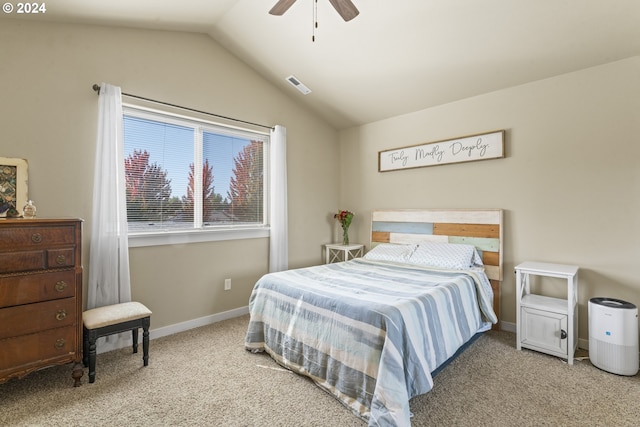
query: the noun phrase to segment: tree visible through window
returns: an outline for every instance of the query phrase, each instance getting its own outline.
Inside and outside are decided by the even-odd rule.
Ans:
[[[167,172],[160,167],[157,163],[149,164],[149,151],[134,150],[125,160],[125,175],[128,221],[132,222],[149,221],[157,222],[176,214],[169,208],[171,192],[171,180],[167,178]],[[174,210],[181,208],[174,201]]]
[[[193,229],[211,229],[265,225],[265,143],[269,141],[267,135],[219,127],[206,123],[179,119],[127,109],[125,113],[124,125],[126,190],[129,231],[135,233]]]
[[[228,192],[228,197],[231,203],[230,210],[231,214],[243,222],[251,222],[263,216],[263,200],[261,190],[264,184],[263,179],[263,171],[262,167],[263,161],[263,149],[261,141],[251,141],[234,159],[234,164],[233,175],[230,182],[230,188]]]

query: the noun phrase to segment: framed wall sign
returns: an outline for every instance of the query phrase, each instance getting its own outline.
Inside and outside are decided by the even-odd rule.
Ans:
[[[378,172],[383,172],[396,170],[482,160],[504,158],[504,129],[492,132],[439,141],[387,150],[379,151],[378,156]]]
[[[27,175],[27,160],[20,159],[0,157],[0,218],[5,218],[18,215],[27,201],[27,184],[28,180]]]

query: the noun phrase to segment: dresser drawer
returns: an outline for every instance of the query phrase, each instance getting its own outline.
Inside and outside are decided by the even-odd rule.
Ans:
[[[0,276],[0,308],[51,300],[71,297],[76,296],[76,284],[75,273],[72,269],[63,271],[43,272],[25,274],[19,274],[7,276]]]
[[[31,250],[16,252],[0,252],[0,274],[4,273],[28,271],[69,267],[74,265],[74,248],[61,248],[57,249]]]
[[[76,325],[62,328],[53,329],[34,334],[24,335],[0,340],[0,374],[0,378],[4,375],[11,376],[11,372],[18,372],[23,371],[27,373],[30,369],[47,366],[54,363],[61,363],[66,359],[71,362],[78,347],[76,339],[78,332]]]
[[[47,255],[47,268],[56,268],[69,267],[74,265],[74,248],[63,248],[59,249],[50,249],[46,251]]]
[[[25,271],[36,270],[42,270],[46,268],[46,252],[42,250],[35,250],[31,251],[14,252],[4,253],[0,252],[0,273],[5,273]]]
[[[18,306],[0,309],[0,340],[7,338],[25,334],[31,334],[49,329],[58,328],[76,324],[76,315],[77,311],[75,298],[65,298],[67,299],[55,300],[45,302]]]
[[[22,248],[33,248],[55,246],[67,246],[75,244],[75,230],[73,225],[61,225],[59,226],[24,226],[0,228],[0,250]]]

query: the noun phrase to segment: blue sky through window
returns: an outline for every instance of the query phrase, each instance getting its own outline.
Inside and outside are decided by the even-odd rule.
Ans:
[[[234,159],[243,148],[251,142],[249,140],[235,137],[205,132],[203,135],[203,163],[207,158],[213,169],[215,193],[221,194],[223,199],[228,197],[227,195],[229,188],[232,175],[233,177]]]
[[[186,195],[190,166],[194,161],[194,129],[192,128],[129,116],[125,116],[124,121],[125,147],[125,157],[129,156],[136,150],[149,152],[149,164],[157,163],[163,170],[167,171],[167,176],[171,181],[172,197],[181,198]],[[231,178],[233,175],[234,159],[237,155],[251,141],[247,139],[207,132],[203,132],[203,163],[207,158],[213,169],[215,193],[222,195],[223,199],[227,197]]]

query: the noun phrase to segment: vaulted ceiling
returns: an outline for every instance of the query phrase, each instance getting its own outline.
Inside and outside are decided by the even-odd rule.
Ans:
[[[327,0],[297,0],[283,16],[272,16],[268,12],[277,0],[108,0],[49,0],[45,14],[31,15],[30,19],[206,33],[268,79],[308,106],[338,129],[359,125],[629,57],[640,55],[640,0],[352,0],[361,13],[349,22],[343,21]],[[303,96],[284,79],[292,74],[313,91]],[[27,19],[14,13],[3,13],[1,19]]]

